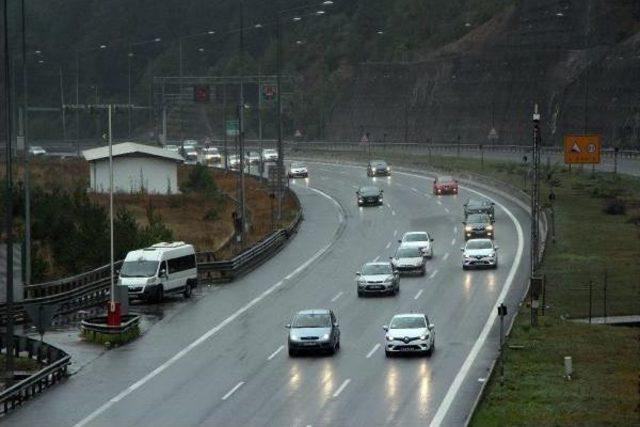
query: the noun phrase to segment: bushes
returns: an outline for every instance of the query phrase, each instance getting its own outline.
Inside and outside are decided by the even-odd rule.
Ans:
[[[624,200],[619,198],[610,198],[605,201],[602,211],[607,214],[612,215],[624,215],[626,212],[626,204]]]
[[[209,195],[214,195],[217,191],[217,187],[208,168],[200,164],[196,164],[191,170],[187,180],[182,187],[182,191],[186,193],[195,192],[203,193]]]

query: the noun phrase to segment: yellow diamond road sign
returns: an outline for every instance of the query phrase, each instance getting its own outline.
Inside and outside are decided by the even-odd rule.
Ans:
[[[600,163],[601,135],[597,134],[574,134],[564,136],[564,158],[565,164],[596,164]]]

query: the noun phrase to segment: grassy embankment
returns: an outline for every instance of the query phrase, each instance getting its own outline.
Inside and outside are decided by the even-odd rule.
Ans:
[[[640,328],[577,323],[568,319],[586,317],[589,312],[589,282],[592,284],[592,314],[599,317],[605,315],[605,273],[606,277],[606,312],[608,316],[640,314],[640,268],[637,258],[640,253],[640,178],[597,173],[592,177],[589,167],[570,172],[564,166],[552,165],[549,171],[543,164],[544,177],[551,173],[551,180],[544,180],[541,193],[545,201],[551,184],[557,197],[554,206],[556,242],[549,241],[541,269],[547,280],[545,316],[539,316],[539,327],[530,327],[530,311],[526,304],[522,304],[507,342],[503,383],[494,372],[471,425],[640,425]],[[513,162],[485,160],[482,167],[479,159],[397,155],[376,152],[375,157],[383,158],[394,164],[417,168],[439,169],[444,172],[475,172],[523,187],[525,168]],[[575,374],[571,382],[563,379],[563,356],[572,356]],[[612,208],[612,195],[626,207],[625,214],[612,215],[604,212],[604,208]],[[357,154],[352,153],[345,158],[358,159]]]

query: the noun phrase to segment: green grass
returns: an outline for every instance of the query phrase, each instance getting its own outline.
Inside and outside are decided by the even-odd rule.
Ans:
[[[604,298],[605,273],[607,285],[606,315],[640,315],[640,264],[637,258],[640,253],[640,178],[602,173],[592,175],[589,168],[570,171],[562,165],[543,166],[542,198],[545,202],[551,185],[557,197],[554,206],[556,241],[548,243],[541,269],[546,278],[546,303],[549,307],[535,329],[530,327],[530,312],[525,303],[521,308],[506,345],[524,346],[520,349],[505,349],[505,375],[502,385],[495,370],[471,423],[475,426],[548,425],[608,425],[617,426],[640,425],[640,328],[608,326],[594,326],[572,322],[568,318],[586,317],[589,312],[589,284],[592,284],[592,315],[601,316],[605,313]],[[455,173],[474,172],[524,188],[525,167],[514,162],[485,160],[482,166],[479,159],[412,155],[397,153],[380,152],[373,155],[396,165]],[[626,215],[607,215],[602,210],[609,196],[620,198],[627,206]],[[573,356],[575,378],[570,381],[563,379],[563,360],[565,356]],[[338,158],[363,161],[362,153],[349,153]],[[327,153],[317,153],[326,159]],[[551,180],[545,179],[550,172]]]
[[[42,367],[40,363],[33,359],[26,357],[19,357],[14,359],[14,369],[20,371],[34,372],[40,370]],[[6,362],[6,356],[0,353],[0,379],[4,374],[4,370]]]

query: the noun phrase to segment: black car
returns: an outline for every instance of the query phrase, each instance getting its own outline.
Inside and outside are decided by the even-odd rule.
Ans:
[[[296,356],[299,352],[306,351],[325,351],[333,354],[340,348],[340,332],[335,314],[331,310],[325,309],[312,309],[298,312],[294,317],[291,323],[285,326],[289,329],[288,344],[288,351],[290,356]]]
[[[369,177],[382,176],[390,176],[390,168],[386,162],[381,160],[374,160],[369,162],[367,170],[367,174]]]
[[[371,186],[366,186],[361,188],[356,192],[357,198],[357,202],[358,206],[365,206],[367,205],[372,206],[383,205],[383,190],[377,187]]]
[[[486,199],[469,199],[464,205],[464,214],[466,219],[470,214],[478,214],[483,213],[488,215],[493,222],[495,220],[494,203]]]
[[[464,229],[465,241],[474,238],[488,238],[493,239],[495,234],[494,225],[494,221],[492,221],[489,215],[483,213],[481,214],[470,214],[463,223],[464,225]]]

